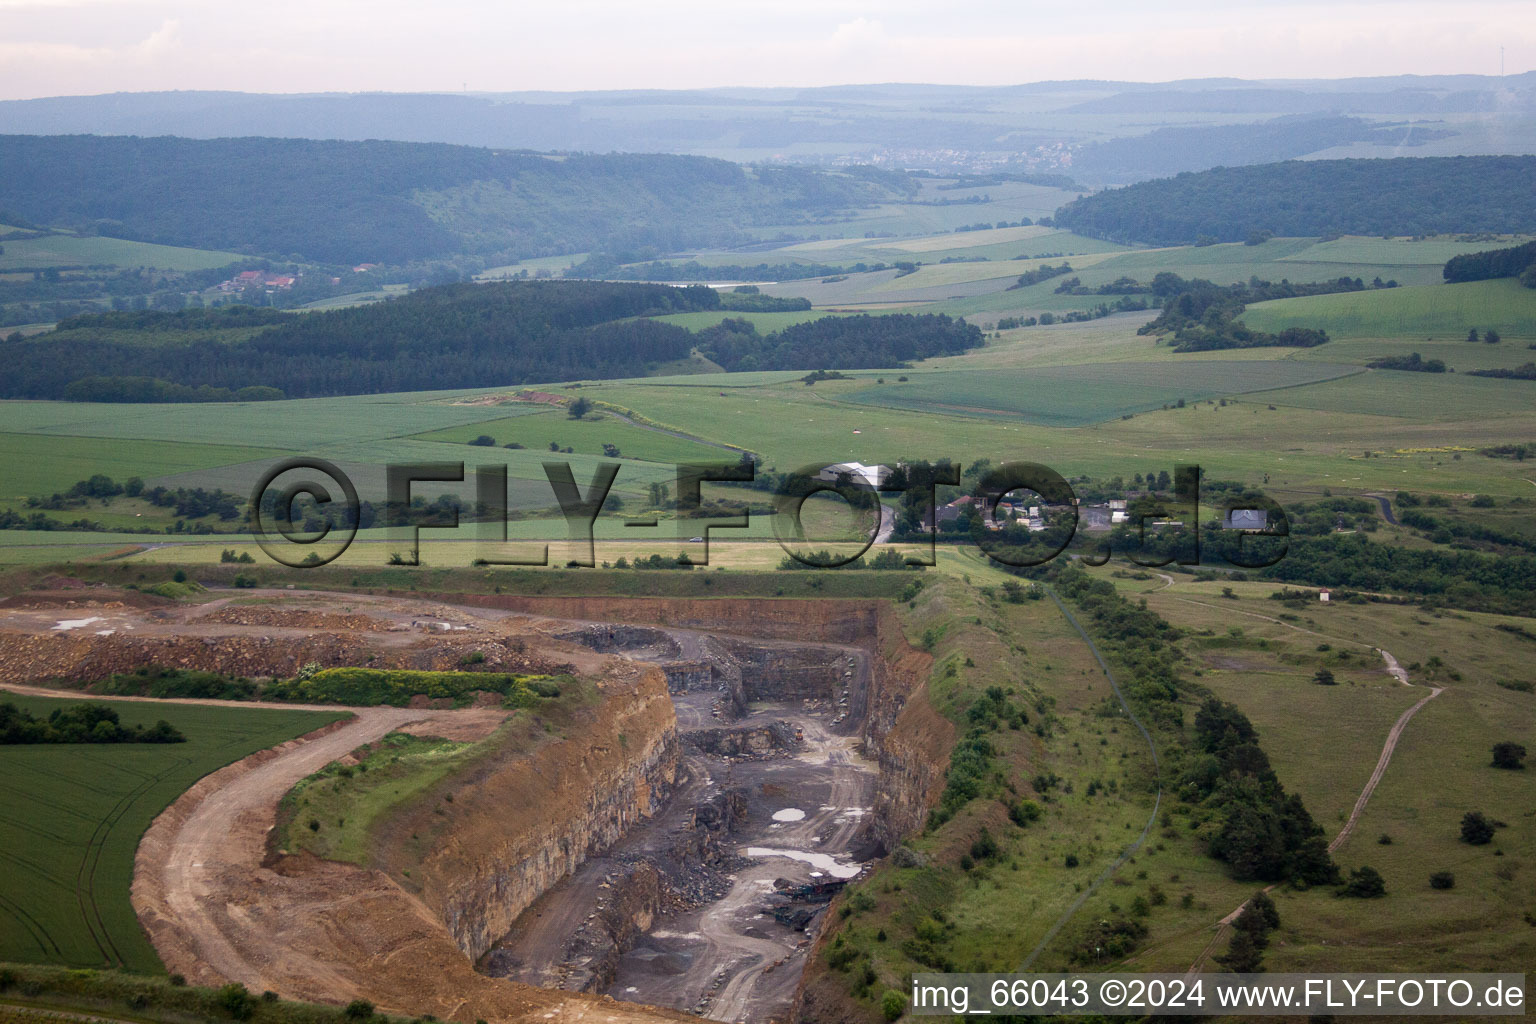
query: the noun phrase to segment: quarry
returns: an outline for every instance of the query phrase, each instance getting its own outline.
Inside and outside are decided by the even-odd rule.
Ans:
[[[352,717],[206,776],[157,818],[138,848],[132,904],[166,966],[195,984],[241,983],[253,990],[324,1002],[361,998],[398,1012],[452,1019],[554,1019],[775,1021],[795,1019],[803,978],[831,900],[920,822],[941,784],[953,727],[922,699],[930,656],[907,645],[887,603],[864,600],[541,598],[483,594],[373,595],[270,591],[181,605],[104,587],[23,594],[0,607],[0,682],[24,693],[151,665],[205,670],[254,679],[289,677],[309,665],[563,673],[593,682],[595,697],[566,720],[546,722],[481,699],[460,708],[419,696],[406,706],[355,707]],[[362,863],[343,863],[277,845],[279,803],[300,781],[330,765],[354,763],[371,744],[398,732],[484,744],[485,753],[374,823]]]

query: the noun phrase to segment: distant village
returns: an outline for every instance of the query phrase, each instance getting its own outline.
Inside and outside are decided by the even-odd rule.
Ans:
[[[303,277],[303,273],[286,274],[260,270],[247,270],[239,273],[215,286],[216,290],[225,294],[247,295],[253,291],[264,292],[269,295],[292,289]],[[366,273],[376,269],[379,265],[375,263],[362,263],[352,268],[353,273]],[[328,279],[332,286],[341,285],[341,277],[333,276]]]
[[[946,523],[956,523],[974,508],[986,529],[997,531],[1019,524],[1033,533],[1047,529],[1045,514],[1054,507],[1011,501],[991,502],[964,495],[937,508],[934,517],[936,529],[943,530]],[[1122,498],[1094,504],[1084,504],[1074,499],[1082,530],[1093,532],[1104,532],[1130,522],[1129,500]],[[829,483],[846,480],[879,489],[893,473],[888,466],[848,462],[826,466],[816,477]],[[1268,528],[1268,511],[1261,509],[1239,509],[1224,512],[1219,525],[1224,529],[1263,531]],[[1159,519],[1147,523],[1154,528],[1176,528],[1184,525],[1182,521]]]

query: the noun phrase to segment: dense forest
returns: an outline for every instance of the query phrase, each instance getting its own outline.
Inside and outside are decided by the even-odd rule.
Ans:
[[[794,325],[764,336],[758,334],[752,322],[733,318],[697,333],[699,352],[729,371],[812,369],[898,368],[914,360],[957,354],[981,345],[985,339],[979,328],[943,314],[895,314],[876,316],[829,317]]]
[[[1536,287],[1536,241],[1518,246],[1459,255],[1449,260],[1443,269],[1443,277],[1448,282],[1465,282],[1519,276],[1527,287]]]
[[[1293,161],[1244,167],[1222,167],[1150,181],[1079,198],[1056,212],[1055,224],[1087,236],[1160,245],[1193,244],[1205,238],[1225,242],[1245,241],[1255,231],[1284,236],[1381,235],[1527,231],[1536,229],[1536,156],[1478,156],[1468,157]]]
[[[666,313],[717,310],[733,302],[763,298],[749,293],[722,295],[704,286],[673,287],[653,284],[548,280],[434,287],[384,302],[303,316],[233,308],[211,311],[116,313],[70,319],[53,333],[0,343],[9,371],[0,382],[0,397],[132,402],[257,400],[643,376],[662,364],[688,358],[695,347],[730,370],[898,367],[911,360],[964,351],[983,343],[980,329],[942,315],[828,317],[760,336],[748,321],[733,318],[698,334],[648,317]],[[210,325],[263,324],[226,341],[208,339]]]
[[[1328,342],[1328,335],[1322,330],[1292,326],[1273,334],[1250,330],[1239,318],[1248,303],[1313,295],[1396,287],[1396,281],[1382,282],[1379,277],[1369,286],[1360,278],[1341,277],[1332,281],[1294,284],[1286,280],[1276,283],[1252,277],[1248,282],[1222,286],[1204,279],[1185,279],[1171,272],[1160,272],[1145,289],[1164,302],[1159,316],[1139,329],[1138,334],[1173,334],[1170,340],[1175,351],[1186,352],[1259,347],[1314,347]],[[1118,287],[1142,287],[1133,281]]]
[[[831,172],[795,167],[748,169],[725,161],[691,156],[620,154],[562,156],[425,143],[325,141],[257,138],[213,139],[17,135],[0,147],[0,207],[9,217],[128,239],[331,263],[400,263],[461,253],[494,254],[508,258],[653,245],[662,251],[743,241],[743,226],[794,223],[906,193],[905,177],[889,172]]]

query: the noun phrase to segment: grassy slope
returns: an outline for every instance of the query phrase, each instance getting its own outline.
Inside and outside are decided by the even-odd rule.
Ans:
[[[177,271],[209,269],[229,265],[245,258],[236,253],[152,244],[105,237],[83,237],[55,233],[42,238],[4,241],[0,261],[0,271],[16,268],[32,269],[53,266],[84,266],[105,265],[130,268],[147,267]]]
[[[344,715],[277,710],[114,704],[124,722],[150,724],[163,717],[189,737],[185,744],[0,746],[0,772],[7,781],[0,807],[0,913],[8,922],[0,932],[0,959],[97,967],[119,965],[142,971],[156,971],[160,965],[128,902],[134,855],[140,836],[156,814],[202,776],[241,757],[319,727]],[[39,715],[76,701],[5,697]]]
[[[1511,341],[1536,339],[1536,289],[1525,288],[1513,279],[1455,284],[1435,284],[1406,288],[1335,294],[1272,301],[1251,306],[1242,319],[1255,329],[1271,331],[1290,325],[1316,326],[1341,337],[1398,338],[1416,343],[1422,339],[1463,340],[1470,328],[1494,328]]]
[[[1236,584],[1237,601],[1220,597],[1221,584],[1180,583],[1170,589],[1155,581],[1139,585],[1153,608],[1180,626],[1224,636],[1236,624],[1245,636],[1233,646],[1203,649],[1197,656],[1205,684],[1244,710],[1256,724],[1282,782],[1300,792],[1330,836],[1336,832],[1373,767],[1394,714],[1426,695],[1425,684],[1449,687],[1411,721],[1359,825],[1335,856],[1346,869],[1369,863],[1385,876],[1389,896],[1366,907],[1322,893],[1279,893],[1284,937],[1269,953],[1270,970],[1397,970],[1409,968],[1492,970],[1536,956],[1536,932],[1521,919],[1536,908],[1525,874],[1536,849],[1528,824],[1528,779],[1488,767],[1490,744],[1509,738],[1536,750],[1531,695],[1496,687],[1498,679],[1529,678],[1529,642],[1492,628],[1507,617],[1467,613],[1429,613],[1409,607],[1312,603],[1298,610],[1268,599],[1270,584]],[[1473,808],[1510,823],[1490,847],[1471,847],[1458,842],[1459,817]],[[1402,687],[1386,675],[1372,647],[1380,645],[1395,654],[1418,686]],[[1440,869],[1455,872],[1458,886],[1448,893],[1429,889],[1428,875]],[[1328,664],[1342,685],[1322,688],[1309,681],[1318,664]],[[1432,656],[1449,663],[1438,671],[1426,668]]]

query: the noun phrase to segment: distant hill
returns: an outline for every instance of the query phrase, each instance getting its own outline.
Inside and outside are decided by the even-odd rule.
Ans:
[[[1536,105],[1536,72],[1503,76],[1404,76],[1334,80],[1250,81],[1228,78],[1149,83],[1079,80],[982,87],[924,84],[876,84],[805,88],[743,88],[558,92],[289,94],[189,91],[53,97],[0,102],[0,134],[174,135],[195,138],[277,137],[363,141],[377,139],[547,151],[642,152],[707,155],[753,164],[764,159],[964,170],[1010,169],[1079,174],[1075,149],[1118,137],[1132,139],[1160,126],[1207,127],[1299,114],[1312,118],[1356,115],[1377,121],[1435,122],[1453,135],[1436,143],[1433,154],[1532,152],[1536,137],[1526,126]],[[1101,180],[1123,182],[1173,173],[1154,150],[1149,164]],[[1377,139],[1362,139],[1366,151],[1338,155],[1395,155]],[[1305,155],[1314,151],[1271,153],[1264,160]],[[1473,121],[1445,114],[1470,111],[1481,115]]]
[[[1294,161],[1243,167],[1223,167],[1135,184],[1080,198],[1058,210],[1054,223],[1083,235],[1119,241],[1164,245],[1194,244],[1204,238],[1225,242],[1244,241],[1255,231],[1285,236],[1321,236],[1333,234],[1402,235],[1475,232],[1511,233],[1536,230],[1536,156],[1480,156],[1472,157]]]
[[[911,186],[901,174],[874,171],[832,172],[801,168],[746,169],[726,161],[676,155],[552,155],[425,143],[248,138],[206,140],[83,136],[0,136],[0,211],[29,221],[135,240],[331,263],[401,263],[468,252],[516,258],[556,253],[651,246],[664,251],[745,241],[745,227],[799,223],[904,194]]]
[[[1355,117],[1336,116],[1324,117],[1295,116],[1278,118],[1255,124],[1163,128],[1141,135],[1113,139],[1085,147],[1073,160],[1072,171],[1086,181],[1124,183],[1223,166],[1228,167],[1278,162],[1356,143],[1400,147],[1418,147],[1452,134],[1448,130],[1414,124],[1383,126]]]

